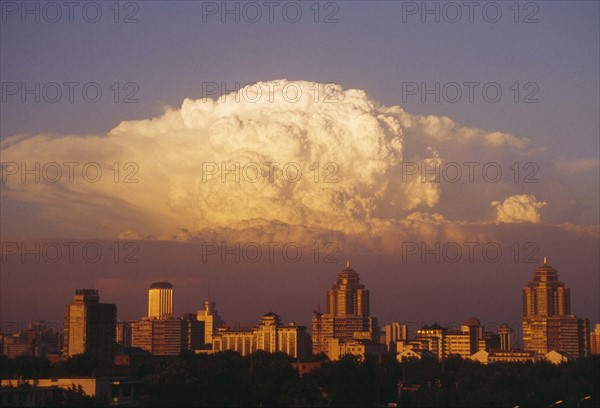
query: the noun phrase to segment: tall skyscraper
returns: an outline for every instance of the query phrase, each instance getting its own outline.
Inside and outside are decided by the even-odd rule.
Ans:
[[[204,309],[198,310],[197,315],[197,320],[204,323],[204,345],[212,345],[213,336],[217,333],[217,329],[222,326],[224,322],[218,314],[215,308],[216,302],[208,300],[204,302]]]
[[[544,257],[544,263],[534,270],[533,278],[523,290],[523,335],[524,349],[528,351],[534,351],[542,355],[554,350],[568,353],[572,357],[576,357],[588,355],[590,351],[589,338],[589,320],[580,318],[571,314],[570,303],[570,289],[566,288],[563,282],[558,280],[558,271],[548,264]]]
[[[327,291],[327,313],[337,317],[355,316],[360,317],[369,315],[369,291],[365,289],[364,285],[359,283],[359,275],[351,268],[348,261],[346,267],[338,274],[336,283]]]
[[[86,353],[97,357],[105,361],[112,361],[115,349],[116,309],[115,304],[103,304],[99,302],[98,290],[90,289],[77,289],[73,301],[65,306],[64,335],[63,354],[68,357]]]
[[[369,341],[378,340],[379,334],[377,319],[369,316],[369,292],[360,281],[359,274],[351,268],[348,262],[345,268],[338,273],[336,282],[327,293],[327,310],[325,314],[315,310],[313,318],[313,354],[328,353],[328,343],[332,340],[342,341],[353,339],[359,339]]]
[[[563,282],[558,281],[558,271],[548,264],[546,258],[544,258],[544,263],[534,270],[533,278],[523,290],[523,316],[562,316],[570,314],[570,289],[566,288]]]
[[[156,282],[150,285],[148,296],[148,318],[153,319],[162,319],[167,316],[172,315],[173,311],[172,305],[173,303],[173,286],[168,282]]]

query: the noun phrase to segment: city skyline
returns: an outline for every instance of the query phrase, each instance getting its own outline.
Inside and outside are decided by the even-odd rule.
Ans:
[[[523,326],[528,316],[564,316],[571,315],[569,290],[562,281],[557,281],[557,272],[548,262],[548,258],[544,257],[543,263],[533,270],[534,278],[523,290],[522,307]],[[345,268],[338,272],[337,283],[327,291],[326,302],[326,310],[322,312],[318,304],[313,310],[312,330],[310,334],[314,336],[315,326],[315,317],[328,313],[343,318],[342,326],[346,324],[346,320],[355,316],[361,321],[362,317],[370,319],[369,304],[369,293],[364,284],[358,284],[359,276],[347,260]],[[115,316],[116,322],[125,322],[140,318],[155,320],[170,319],[197,313],[193,307],[182,311],[173,310],[174,286],[166,280],[150,284],[147,296],[147,313],[134,317],[124,318],[119,316],[116,307]],[[217,299],[220,304],[227,304],[227,298],[220,299],[210,298],[210,291],[204,301],[199,302],[197,312],[199,320],[210,322],[212,329],[206,332],[205,339],[212,341],[212,333],[223,324],[229,327],[248,327],[259,322],[255,320],[243,321],[221,317],[216,310]],[[400,322],[406,325],[411,335],[416,335],[418,330],[431,325],[443,325],[455,330],[461,326],[460,321],[455,319],[446,322],[433,316],[429,319],[419,322],[397,316],[379,323],[375,317],[374,323],[368,323],[366,327],[373,327],[379,337],[379,329],[391,323]],[[511,343],[526,347],[521,329],[521,315],[519,319],[510,322],[495,320],[483,322],[485,326],[495,328],[500,333],[502,327],[508,323],[512,334]],[[549,282],[553,294],[559,290],[560,295],[553,295],[555,303],[540,303],[546,301],[531,294],[533,282],[545,282],[545,278],[541,278],[547,270],[550,274]],[[95,289],[77,289],[74,306],[79,302],[97,302],[99,291]],[[32,322],[19,322],[19,324],[8,324],[4,326],[15,332]],[[275,305],[259,315],[267,315],[276,311],[283,305]],[[587,339],[597,323],[588,321]],[[551,309],[546,312],[538,311],[537,303]],[[327,349],[325,345],[312,350],[323,352]],[[303,321],[298,317],[286,317],[290,321]],[[207,316],[215,316],[214,321],[206,320]],[[54,325],[48,320],[49,326],[61,326],[58,322]],[[353,300],[346,304],[347,295]],[[69,355],[78,353],[66,351]],[[480,315],[474,310],[472,315]],[[41,315],[38,320],[45,321]],[[545,293],[536,289],[536,293]],[[310,323],[304,326],[311,328]],[[349,333],[349,340],[353,336]],[[340,338],[345,338],[342,333]],[[349,289],[344,289],[348,285]]]
[[[273,309],[263,314],[259,322],[246,324],[232,323],[219,316],[215,301],[209,297],[195,313],[187,311],[179,316],[173,311],[174,286],[166,281],[150,283],[147,294],[148,308],[145,315],[133,320],[118,319],[116,304],[100,303],[99,291],[94,289],[76,289],[73,301],[65,306],[63,332],[55,336],[50,325],[42,321],[32,322],[26,331],[13,327],[2,335],[2,348],[5,355],[46,357],[52,361],[84,354],[105,361],[130,361],[132,355],[146,353],[157,356],[177,356],[186,351],[198,354],[210,354],[231,350],[245,356],[260,350],[270,353],[281,352],[304,362],[311,356],[325,355],[331,361],[339,360],[342,355],[351,354],[363,359],[368,355],[395,355],[399,362],[406,358],[429,358],[446,359],[456,355],[486,364],[500,361],[535,362],[546,359],[555,363],[599,353],[598,324],[591,330],[589,319],[575,316],[570,309],[570,291],[558,277],[558,273],[544,256],[543,263],[533,270],[533,277],[522,290],[522,336],[505,322],[501,324],[482,323],[477,317],[470,317],[459,325],[434,323],[417,325],[397,320],[382,325],[369,311],[370,293],[348,261],[343,269],[338,272],[335,282],[326,293],[327,306],[325,311],[313,310],[312,331],[292,320],[286,325]]]
[[[417,326],[396,321],[380,326],[377,318],[370,313],[370,301],[375,298],[348,260],[329,289],[325,290],[326,311],[313,310],[312,331],[292,320],[287,324],[272,308],[254,324],[229,323],[218,314],[216,303],[210,295],[198,311],[178,316],[173,310],[174,286],[165,280],[148,284],[146,316],[127,321],[117,318],[117,304],[100,303],[99,291],[95,289],[76,289],[73,301],[65,306],[63,334],[56,333],[42,321],[34,322],[25,330],[2,334],[0,343],[6,366],[18,366],[29,359],[37,359],[57,373],[83,369],[82,363],[119,377],[50,378],[14,376],[2,380],[2,400],[9,403],[17,398],[52,399],[46,388],[51,386],[52,392],[65,395],[72,391],[63,391],[73,384],[83,387],[86,395],[116,401],[148,399],[153,394],[143,390],[142,384],[159,381],[164,369],[156,366],[166,364],[169,383],[179,375],[189,376],[195,370],[211,369],[206,365],[217,361],[216,371],[227,370],[227,361],[238,360],[238,365],[233,372],[217,374],[218,379],[248,375],[251,382],[261,384],[253,372],[264,370],[265,361],[278,362],[297,381],[307,375],[319,378],[338,366],[345,370],[379,366],[380,374],[370,374],[360,380],[371,382],[383,377],[393,381],[386,387],[389,400],[401,401],[418,395],[425,385],[406,378],[405,369],[413,373],[441,363],[441,377],[434,379],[437,389],[457,389],[459,383],[447,378],[457,367],[467,370],[477,369],[478,376],[493,371],[496,378],[503,370],[529,371],[532,363],[546,371],[552,364],[559,370],[581,364],[594,365],[600,354],[600,323],[591,331],[589,320],[572,315],[570,290],[558,277],[558,273],[544,256],[543,263],[533,270],[532,279],[522,287],[522,310],[523,338],[508,324],[497,325],[484,323],[472,316],[459,325],[426,324]],[[598,398],[595,391],[574,391],[554,392],[565,400],[586,400]],[[142,378],[137,372],[141,369],[155,365],[153,375]],[[195,398],[203,400],[218,398],[205,391],[197,393]],[[165,396],[170,402],[179,394],[166,391]],[[509,399],[537,398],[510,394]],[[239,361],[247,361],[249,372],[239,365]],[[325,392],[320,397],[339,399]],[[300,398],[308,398],[303,390]],[[102,383],[112,384],[109,390]],[[352,396],[347,400],[356,403]],[[543,396],[544,401],[553,397]]]
[[[298,359],[306,359],[310,356],[325,355],[331,360],[337,360],[344,354],[354,354],[363,359],[368,355],[396,354],[399,361],[405,358],[435,358],[441,360],[457,355],[485,363],[499,361],[535,362],[539,360],[562,361],[584,357],[598,352],[597,333],[591,336],[590,320],[572,315],[570,291],[558,277],[558,271],[552,267],[545,256],[541,265],[534,269],[532,278],[523,289],[522,338],[513,335],[514,331],[506,322],[496,327],[496,332],[490,331],[475,317],[470,317],[458,327],[442,327],[437,322],[414,327],[395,321],[381,327],[377,318],[370,313],[370,292],[360,281],[360,277],[347,260],[345,268],[338,272],[335,283],[326,293],[326,309],[323,313],[318,306],[313,312],[312,332],[308,333],[306,326],[299,325],[293,320],[287,325],[283,324],[279,316],[271,310],[263,315],[259,323],[253,325],[227,324],[217,312],[215,302],[209,298],[203,302],[203,308],[194,313],[185,312],[179,319],[173,312],[173,285],[165,281],[151,283],[148,292],[148,314],[138,320],[123,321],[117,319],[115,305],[98,304],[98,290],[78,289],[73,303],[66,306],[63,355],[68,356],[85,353],[104,355],[119,347],[125,355],[130,347],[157,355],[177,355],[186,350],[198,353],[211,353],[233,350],[244,356],[261,349],[269,353],[282,352]]]
[[[179,293],[183,293],[175,298],[174,303],[175,313],[178,313],[183,310],[191,311],[198,306],[192,306],[197,303],[199,306],[208,297],[211,290],[210,284],[204,281],[200,285],[192,280],[193,284],[201,287],[197,290],[193,287],[185,287],[187,284],[179,285]],[[129,303],[129,307],[122,307],[121,310],[124,311],[123,316],[125,320],[139,317],[140,311],[148,308],[148,304],[141,303],[135,300],[135,298],[127,297],[125,304]],[[503,314],[502,318],[495,319],[493,314],[486,312],[483,309],[480,316],[490,316],[483,319],[492,322],[496,322],[499,324],[503,322],[512,322],[512,326],[515,326],[520,320],[520,314],[521,306],[517,307],[513,309],[519,311],[514,314]],[[284,311],[289,309],[297,311],[292,313],[294,319],[299,321],[306,325],[310,325],[310,317],[305,316],[296,305],[290,305],[289,302],[281,301],[280,306]],[[44,318],[49,321],[62,321],[62,317],[53,319],[46,316],[40,316],[38,311],[32,311],[31,317],[27,319],[23,319],[15,320],[21,324],[25,324],[30,321],[37,320]],[[250,316],[262,313],[263,311],[272,309],[276,306],[270,298],[262,299],[263,304],[269,305],[262,308],[265,310],[260,310],[257,308],[251,308],[255,312],[250,312],[245,315]],[[311,310],[322,304],[324,308],[327,304],[318,296],[308,291],[309,298],[314,299],[307,307]],[[220,289],[220,286],[216,285],[217,281],[213,281],[212,290],[213,297],[214,299],[218,298],[220,293],[227,293],[228,289],[225,285],[225,289]],[[415,320],[424,324],[433,318],[436,319],[436,313],[428,313],[427,315],[419,314],[424,317]],[[220,302],[221,308],[231,314],[236,314],[236,309],[230,309],[232,303]],[[448,317],[443,317],[439,319],[448,323],[455,322],[456,316],[451,315]],[[578,312],[578,313],[589,317],[592,322],[600,321],[600,318],[594,318],[594,311],[588,314]],[[114,296],[109,287],[99,287],[105,294],[105,296]],[[574,300],[575,304],[574,309],[577,310],[581,308],[578,304],[582,299],[577,295]],[[385,322],[394,320],[393,316],[387,313],[383,313]],[[380,296],[377,298],[385,297],[386,294],[389,295],[389,291],[383,290],[378,290]],[[373,271],[363,267],[364,273],[367,276],[373,276]],[[466,309],[464,313],[461,314],[464,316],[468,316],[474,314],[470,311],[474,309]],[[330,264],[328,268],[325,264],[325,270],[327,270],[329,274],[336,264]],[[325,282],[329,281],[327,277],[320,274],[320,281]],[[521,266],[525,273],[530,273],[532,268],[528,268]],[[521,299],[521,296],[516,295],[514,290],[512,294],[513,299]],[[239,319],[242,322],[248,322],[252,320],[243,317]],[[55,298],[54,302],[62,305],[62,299]],[[71,293],[71,288],[62,288],[63,292]],[[432,265],[441,269],[444,265],[437,264]],[[139,282],[138,286],[144,287],[146,283],[142,282]],[[407,303],[408,304],[400,304],[400,306],[407,307],[411,307],[411,305]],[[286,294],[288,296],[294,296],[294,292],[292,291]],[[90,286],[84,283],[77,286],[82,287]],[[295,264],[289,264],[291,268],[299,266]],[[375,282],[371,282],[369,284],[372,288]],[[110,301],[114,303],[120,303],[120,302],[112,300]],[[461,296],[456,295],[455,301]],[[376,314],[380,315],[382,314],[379,310]],[[45,298],[46,302],[52,298]],[[60,316],[60,313],[55,313],[53,314]],[[375,305],[380,304],[376,300]],[[129,288],[126,293],[130,293]],[[452,302],[452,298],[449,298],[450,302]],[[291,313],[285,313],[285,315],[289,315]],[[164,277],[166,274],[160,274]],[[573,288],[573,284],[569,285]],[[523,276],[523,281],[526,281]],[[591,304],[593,304],[593,298],[592,300]],[[233,310],[232,313],[228,311]],[[513,284],[508,287],[514,286]],[[564,270],[566,268],[560,268]],[[192,299],[198,299],[195,301]],[[504,307],[502,310],[506,310]]]

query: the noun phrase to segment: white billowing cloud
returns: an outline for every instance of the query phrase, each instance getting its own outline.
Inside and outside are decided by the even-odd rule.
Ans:
[[[506,133],[496,131],[491,133],[481,129],[463,127],[459,125],[451,119],[445,116],[440,117],[431,115],[423,116],[415,115],[405,112],[400,106],[393,106],[385,109],[386,112],[393,114],[398,117],[401,125],[405,129],[405,133],[414,133],[433,141],[444,143],[458,144],[462,145],[473,143],[495,148],[502,147],[506,147],[520,149],[526,148],[530,143],[529,139],[519,137]]]
[[[19,176],[7,176],[5,195],[17,200],[38,203],[49,221],[65,234],[92,232],[100,237],[155,237],[180,240],[218,230],[235,232],[286,226],[301,226],[304,234],[335,232],[359,236],[377,230],[392,235],[396,229],[412,224],[425,234],[438,235],[427,224],[451,228],[441,215],[412,221],[408,215],[437,207],[441,199],[440,183],[422,181],[418,175],[403,176],[401,164],[407,153],[407,145],[414,145],[409,156],[428,164],[442,162],[444,151],[437,147],[475,145],[479,150],[523,149],[529,141],[512,135],[462,127],[446,117],[411,115],[398,106],[386,107],[369,98],[364,91],[311,82],[279,80],[258,83],[216,99],[184,100],[181,109],[169,109],[162,116],[148,120],[124,121],[104,136],[14,136],[2,142],[3,162],[48,163],[78,162],[73,181],[68,181],[67,167],[63,166],[63,177],[56,183],[21,182]],[[512,209],[514,196],[498,206],[499,220],[539,221],[537,210],[542,203],[516,200],[524,209]],[[96,162],[102,169],[102,177],[94,183],[82,179],[82,164]]]
[[[514,195],[505,199],[503,202],[498,201],[494,201],[490,204],[496,207],[497,214],[496,221],[504,223],[519,223],[523,222],[536,223],[540,223],[540,217],[539,210],[548,204],[542,201],[537,201],[535,196],[527,194],[522,195]]]

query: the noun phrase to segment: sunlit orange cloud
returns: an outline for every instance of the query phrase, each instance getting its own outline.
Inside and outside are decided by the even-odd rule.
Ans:
[[[124,121],[104,136],[14,136],[2,142],[4,163],[24,163],[31,168],[56,162],[63,172],[57,183],[46,182],[57,174],[51,165],[38,184],[29,175],[25,183],[13,169],[5,175],[5,197],[39,205],[55,236],[176,240],[209,239],[211,234],[232,237],[242,234],[252,239],[285,237],[310,242],[329,232],[355,241],[369,235],[386,240],[397,235],[424,238],[474,236],[477,225],[493,221],[538,223],[543,220],[541,209],[550,198],[520,200],[514,185],[508,182],[485,186],[480,195],[465,201],[453,184],[424,179],[420,169],[438,166],[463,155],[464,161],[472,161],[474,156],[492,159],[509,154],[526,154],[530,140],[516,135],[461,126],[447,117],[411,115],[398,106],[386,107],[369,98],[365,91],[303,81],[279,80],[247,87],[218,99],[184,100],[180,109],[168,109],[162,116],[148,120]],[[444,213],[453,194],[456,203],[484,214],[472,219],[450,219]],[[298,98],[293,100],[280,90],[292,84],[298,91]],[[64,163],[78,163],[72,173]],[[87,164],[92,175],[81,173]],[[315,95],[333,95],[327,101]]]

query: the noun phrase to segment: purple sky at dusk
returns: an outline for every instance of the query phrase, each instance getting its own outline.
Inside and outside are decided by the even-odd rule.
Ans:
[[[455,324],[473,316],[492,326],[506,322],[518,330],[522,311],[521,291],[545,255],[571,289],[572,313],[599,323],[600,263],[599,122],[600,114],[600,5],[596,2],[519,2],[481,2],[470,17],[466,7],[454,23],[455,12],[439,2],[427,2],[428,7],[440,9],[440,21],[411,8],[424,2],[280,2],[269,22],[267,4],[256,2],[264,14],[253,23],[254,11],[239,3],[239,23],[232,14],[222,23],[219,2],[170,2],[93,3],[102,13],[95,24],[81,9],[75,9],[72,22],[65,7],[59,16],[39,2],[27,2],[37,15],[22,13],[25,2],[3,2],[0,28],[1,116],[1,232],[0,319],[5,325],[43,319],[61,324],[63,308],[77,288],[99,288],[101,300],[117,304],[119,320],[136,319],[146,314],[148,285],[162,279],[174,284],[175,314],[198,310],[209,292],[227,323],[257,321],[267,310],[309,326],[312,309],[325,306],[325,294],[348,259],[371,293],[371,312],[384,324],[392,321]],[[273,177],[252,178],[276,161]],[[240,164],[239,180],[222,172],[222,162],[229,170]],[[288,258],[296,248],[303,248],[296,263]],[[424,173],[429,168],[439,169],[437,180]],[[221,259],[221,243],[234,252]],[[276,246],[270,260],[266,243]],[[23,247],[38,253],[21,255]]]

